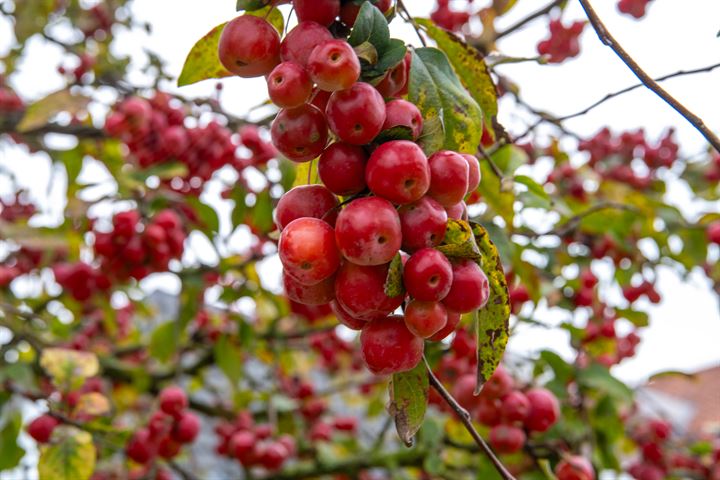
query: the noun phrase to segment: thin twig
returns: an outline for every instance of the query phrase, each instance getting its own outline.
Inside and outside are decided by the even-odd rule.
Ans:
[[[473,438],[476,443],[491,462],[501,477],[506,480],[515,480],[515,478],[500,461],[489,446],[479,434],[472,423],[470,415],[452,396],[445,388],[432,371],[426,359],[424,358],[425,363],[428,372],[430,384],[440,395],[451,408]]]
[[[514,24],[509,27],[501,32],[497,32],[495,36],[495,40],[499,39],[512,33],[534,20],[551,12],[555,7],[560,6],[565,0],[556,0],[551,3]]]
[[[398,0],[397,5],[399,9],[403,12],[406,17],[405,20],[409,22],[413,27],[423,47],[426,47],[427,45],[425,38],[422,36],[420,27],[415,21],[404,4],[402,0]]]
[[[655,93],[673,108],[697,129],[718,152],[720,152],[720,138],[711,131],[705,124],[702,119],[693,113],[665,90],[642,69],[609,32],[588,0],[579,0],[586,14],[602,43],[611,48],[616,54],[637,77],[644,85]]]

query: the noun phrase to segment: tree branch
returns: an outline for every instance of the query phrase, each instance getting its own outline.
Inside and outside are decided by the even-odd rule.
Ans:
[[[588,0],[579,0],[586,14],[602,43],[611,48],[616,54],[637,77],[644,85],[655,93],[673,108],[697,129],[716,150],[720,153],[720,139],[705,124],[701,118],[694,114],[665,90],[642,69],[609,32]]]
[[[479,434],[472,423],[470,415],[452,396],[445,388],[432,371],[425,357],[424,360],[428,372],[430,384],[451,408],[473,438],[475,442],[491,462],[501,477],[505,480],[515,480],[515,478],[500,461],[489,446]]]

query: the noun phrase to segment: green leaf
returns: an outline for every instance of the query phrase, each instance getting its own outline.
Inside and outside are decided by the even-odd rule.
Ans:
[[[452,33],[436,26],[431,20],[419,18],[416,22],[423,26],[428,34],[437,44],[440,49],[445,53],[462,83],[482,109],[486,119],[490,119],[498,114],[497,95],[496,89],[481,53],[475,48],[468,45],[458,37]]]
[[[247,15],[251,15],[263,18],[269,23],[282,35],[284,28],[284,18],[281,11],[276,8],[272,6],[262,8],[251,11],[246,12]]]
[[[476,243],[470,224],[464,220],[448,219],[445,236],[442,244],[436,249],[448,257],[461,258],[468,258],[479,261],[481,257],[481,254]]]
[[[403,266],[401,254],[397,253],[393,258],[390,264],[384,286],[384,291],[387,296],[392,298],[404,294],[405,290],[403,280]]]
[[[17,439],[22,427],[22,416],[19,411],[15,411],[10,414],[6,415],[5,423],[0,431],[0,471],[11,469],[17,466],[25,454],[25,450],[17,445]]]
[[[94,471],[96,455],[96,450],[89,433],[70,426],[59,426],[53,433],[53,442],[49,445],[41,447],[38,469],[40,480],[86,480],[90,478]]]
[[[179,333],[175,321],[168,321],[158,326],[153,332],[150,339],[149,348],[149,352],[152,357],[163,363],[171,359],[177,350],[179,338]]]
[[[54,385],[63,392],[67,392],[75,390],[83,385],[86,379],[91,377],[97,374],[99,370],[99,363],[95,353],[59,348],[47,348],[42,351],[40,359],[40,365],[51,378]]]
[[[375,62],[362,63],[362,79],[368,82],[375,83],[380,82],[387,72],[402,62],[407,52],[407,48],[402,40],[394,39],[390,39],[384,50],[379,52],[376,49],[377,57]]]
[[[26,110],[22,119],[16,127],[19,132],[27,132],[43,126],[48,123],[50,119],[59,113],[66,112],[71,115],[75,115],[85,111],[91,99],[82,95],[71,93],[69,89],[64,89],[53,93],[31,104]]]
[[[150,176],[156,176],[162,180],[170,180],[177,177],[183,178],[187,176],[189,171],[187,165],[181,162],[172,161],[158,164],[149,168],[135,171],[131,175],[133,179],[142,182],[146,181]]]
[[[54,0],[22,0],[13,3],[15,8],[13,16],[15,21],[14,29],[16,38],[19,43],[23,43],[31,36],[42,31],[45,27],[51,14],[58,5]]]
[[[186,86],[206,79],[217,78],[222,78],[233,75],[221,63],[218,56],[218,46],[221,34],[227,22],[217,26],[196,42],[187,56],[181,73],[177,82],[179,86]]]
[[[621,401],[627,404],[633,403],[633,391],[625,384],[611,375],[610,370],[599,364],[593,364],[579,371],[577,377],[578,382],[581,386],[599,391],[611,396],[617,401]]]
[[[370,2],[366,2],[361,7],[350,35],[348,41],[351,46],[356,47],[366,42],[368,42],[374,46],[379,53],[384,52],[390,40],[390,33],[386,18],[379,9],[373,6]]]
[[[415,368],[409,371],[394,374],[389,385],[390,401],[388,408],[390,415],[394,418],[397,431],[400,438],[407,446],[411,446],[415,435],[422,425],[426,413],[429,395],[429,380],[427,370],[424,362],[420,362]]]
[[[412,130],[410,127],[404,126],[396,126],[389,129],[382,131],[373,141],[374,144],[380,144],[391,141],[398,140],[407,140],[412,141],[414,140]]]
[[[615,312],[620,318],[624,318],[631,322],[634,326],[639,327],[645,327],[649,325],[649,317],[648,313],[642,311],[638,311],[630,309],[616,309]]]
[[[484,272],[488,278],[490,293],[487,305],[477,312],[476,331],[478,352],[477,379],[476,393],[478,393],[497,367],[504,353],[509,336],[509,325],[510,309],[509,294],[506,279],[497,249],[490,239],[487,229],[476,223],[471,223],[472,229],[477,244],[482,254]]]
[[[214,347],[214,356],[216,364],[228,378],[235,388],[242,376],[242,368],[243,362],[242,353],[239,347],[233,343],[231,339],[226,334],[219,338]]]
[[[252,224],[261,232],[266,233],[272,230],[274,224],[272,214],[273,206],[269,191],[266,190],[256,195],[256,202],[252,211]]]
[[[414,51],[410,71],[409,100],[418,106],[422,113],[428,132],[423,132],[420,143],[426,153],[431,154],[442,148],[467,153],[476,153],[482,133],[482,111],[476,102],[462,86],[444,53],[436,48],[421,48]]]
[[[200,201],[199,197],[187,196],[185,201],[190,205],[197,215],[201,223],[201,227],[205,230],[208,230],[215,234],[219,231],[219,220],[217,212],[210,206]]]

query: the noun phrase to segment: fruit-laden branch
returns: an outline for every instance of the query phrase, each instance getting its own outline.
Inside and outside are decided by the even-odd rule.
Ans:
[[[624,49],[609,32],[588,0],[579,0],[586,14],[602,43],[611,48],[644,85],[655,93],[679,113],[695,127],[718,152],[720,152],[720,138],[711,131],[705,124],[702,119],[693,113],[671,95],[646,73]]]
[[[470,415],[445,388],[432,371],[426,359],[424,358],[428,373],[430,384],[451,408],[473,438],[476,443],[491,462],[501,477],[506,480],[515,480],[515,478],[500,461],[489,446],[479,434],[473,425]]]

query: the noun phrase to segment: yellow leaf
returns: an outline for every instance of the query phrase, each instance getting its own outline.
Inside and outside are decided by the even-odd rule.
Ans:
[[[109,400],[103,395],[97,392],[90,392],[81,395],[75,407],[75,414],[81,414],[93,416],[98,416],[103,415],[109,412],[111,408]]]
[[[86,379],[97,374],[99,370],[99,363],[97,357],[92,353],[59,348],[49,348],[42,351],[40,361],[40,365],[52,379],[55,386],[65,391],[70,391],[80,387]]]
[[[33,130],[47,124],[52,117],[61,112],[66,112],[71,115],[75,115],[85,110],[90,101],[88,97],[71,93],[69,89],[64,89],[53,93],[33,103],[27,108],[23,117],[17,127],[18,132],[25,132]]]

